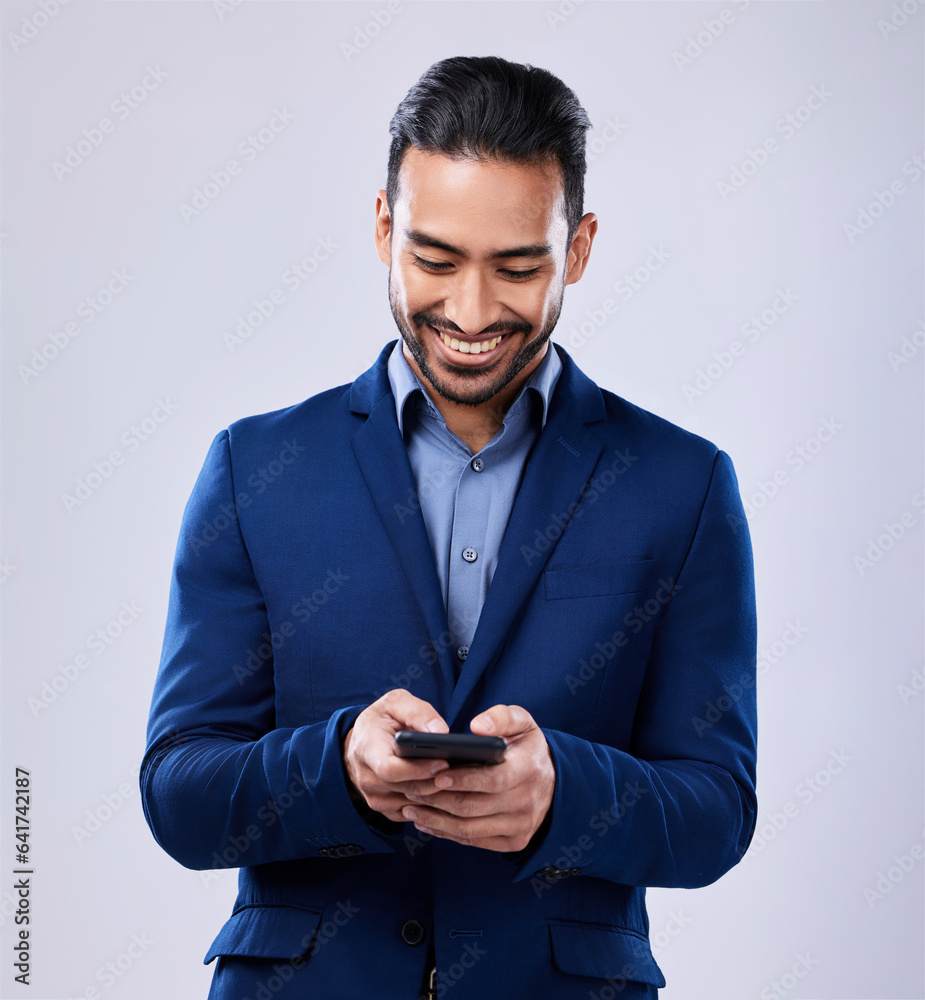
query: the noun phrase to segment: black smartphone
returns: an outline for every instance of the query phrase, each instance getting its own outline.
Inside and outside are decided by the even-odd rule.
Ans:
[[[395,737],[395,747],[397,756],[409,758],[435,758],[446,759],[451,766],[478,765],[488,765],[501,763],[507,744],[505,738],[472,734],[437,734],[413,731],[399,731]]]

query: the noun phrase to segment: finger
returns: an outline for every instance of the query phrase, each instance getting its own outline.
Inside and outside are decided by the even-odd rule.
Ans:
[[[437,775],[433,780],[435,789],[480,793],[503,793],[516,786],[522,779],[523,766],[515,758],[495,765],[462,767],[453,768]]]
[[[533,799],[525,788],[506,795],[483,795],[461,792],[439,792],[431,796],[421,796],[414,794],[406,794],[406,799],[420,815],[430,815],[431,811],[461,818],[485,817],[506,814],[526,814],[530,812]]]
[[[354,784],[368,802],[372,795],[401,794],[401,790],[410,782],[417,782],[423,785],[446,764],[442,761],[420,760],[406,760],[396,757],[388,740],[384,746],[373,738],[371,746],[368,742],[362,757],[356,762],[351,774]]]
[[[529,842],[529,823],[526,817],[507,814],[496,814],[489,816],[463,819],[418,806],[402,809],[403,817],[407,820],[411,820],[419,831],[440,838],[453,840],[459,843],[480,846],[495,845],[488,849],[503,850],[519,850]]]
[[[492,820],[494,830],[500,829],[508,815],[497,812],[494,808],[485,815],[460,815],[422,804],[406,802],[401,808],[403,818],[413,821],[417,826],[444,833],[459,834],[465,831],[473,831],[476,824],[482,824]]]
[[[451,836],[439,833],[433,833],[425,829],[419,829],[418,833],[422,836],[426,836],[452,840],[457,843],[467,846],[477,847],[483,850],[489,850],[501,853],[514,853],[522,851],[530,842],[530,837],[525,835],[509,835],[493,837],[477,838],[469,837],[464,834],[457,836]]]
[[[392,821],[402,823],[406,822],[402,809],[408,805],[408,800],[403,795],[392,793],[372,794],[368,801],[369,807]]]
[[[394,734],[389,732],[379,732],[370,735],[365,754],[365,763],[377,779],[390,785],[414,781],[424,782],[448,767],[446,760],[427,758],[404,758],[397,755],[394,740]]]
[[[447,733],[449,729],[448,725],[430,703],[418,698],[404,689],[393,689],[381,697],[377,703],[382,713],[394,722],[398,728],[433,733]]]
[[[500,793],[512,788],[519,782],[522,768],[513,762],[505,764],[482,766],[465,765],[446,768],[423,781],[412,781],[402,788],[403,793],[427,797],[448,789],[459,791],[486,793]]]
[[[471,732],[483,735],[493,735],[505,737],[510,740],[519,737],[537,727],[532,715],[520,706],[496,705],[474,718],[470,724]]]
[[[429,758],[415,759],[398,757],[391,747],[375,757],[374,771],[379,779],[393,785],[405,786],[408,782],[419,786],[422,790],[429,788],[436,790],[432,783],[433,777],[447,769],[449,765],[445,760]]]

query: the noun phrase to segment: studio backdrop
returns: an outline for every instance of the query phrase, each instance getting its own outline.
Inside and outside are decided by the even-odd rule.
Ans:
[[[870,2],[350,2],[7,0],[2,7],[2,672],[1,997],[113,999],[205,998],[213,968],[201,963],[235,896],[236,870],[188,871],[159,849],[144,821],[137,784],[181,514],[214,434],[239,417],[284,407],[356,378],[397,334],[373,237],[376,192],[385,186],[389,120],[402,96],[429,65],[451,55],[496,55],[550,69],[575,91],[591,118],[585,206],[600,227],[583,280],[568,288],[554,338],[598,384],[715,442],[734,460],[754,548],[759,620],[759,822],[746,859],[713,886],[648,891],[653,949],[668,981],[664,1000],[922,1000],[923,840],[922,453],[923,296],[923,12],[921,0]],[[702,706],[704,724],[725,705]]]

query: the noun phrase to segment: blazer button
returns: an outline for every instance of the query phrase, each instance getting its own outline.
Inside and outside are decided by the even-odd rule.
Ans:
[[[426,930],[423,924],[419,921],[415,919],[409,919],[402,926],[400,932],[403,942],[410,946],[418,946],[426,939]]]
[[[337,845],[318,848],[318,854],[323,857],[334,858],[340,858],[352,856],[364,853],[365,849],[362,846],[354,844]]]
[[[536,871],[534,875],[545,879],[549,881],[554,881],[566,878],[571,875],[580,873],[580,869],[571,868],[563,869],[552,866],[547,866]]]

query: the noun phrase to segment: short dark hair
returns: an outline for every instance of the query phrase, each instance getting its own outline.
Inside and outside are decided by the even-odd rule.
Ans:
[[[573,91],[549,71],[526,64],[514,63],[497,56],[481,57],[458,56],[435,63],[413,85],[396,110],[389,127],[392,138],[389,154],[386,191],[390,215],[399,194],[399,172],[407,147],[412,146],[423,151],[438,152],[454,158],[495,159],[527,164],[541,164],[555,159],[562,171],[569,246],[583,214],[586,133],[592,124]]]

